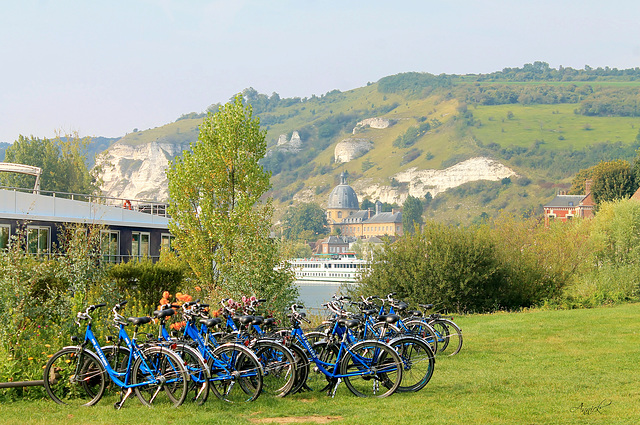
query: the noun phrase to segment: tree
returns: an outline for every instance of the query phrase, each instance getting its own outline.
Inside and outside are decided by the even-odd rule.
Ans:
[[[637,186],[631,166],[627,161],[621,160],[614,160],[616,161],[602,162],[595,166],[593,177],[592,191],[595,203],[600,204],[604,202],[629,198],[636,190]]]
[[[6,149],[4,162],[24,164],[42,168],[42,175],[40,181],[40,189],[50,191],[90,194],[94,193],[98,188],[98,183],[89,171],[86,165],[86,155],[85,151],[88,139],[80,139],[77,134],[53,139],[39,139],[32,136],[28,138],[21,135],[13,144]],[[0,182],[4,185],[16,187],[33,187],[34,178],[30,176],[8,174],[0,179]]]
[[[432,193],[428,192],[424,195],[424,204],[425,208],[428,208],[430,205],[433,199]]]
[[[267,298],[272,306],[280,309],[294,298],[293,276],[288,267],[281,267],[277,243],[269,237],[273,209],[270,198],[261,203],[261,197],[269,188],[269,174],[257,163],[266,153],[265,131],[260,130],[258,118],[253,118],[252,106],[243,106],[242,98],[239,94],[234,100],[219,108],[215,114],[209,113],[201,125],[198,141],[191,144],[191,150],[178,157],[170,164],[167,173],[170,196],[169,212],[172,218],[169,227],[175,238],[175,245],[180,256],[188,263],[200,285],[214,302],[226,296],[254,295]]]
[[[326,233],[326,229],[327,223],[325,211],[317,204],[313,203],[303,203],[288,209],[283,221],[283,235],[288,239],[313,239],[318,235]]]
[[[402,219],[403,227],[405,233],[413,233],[416,225],[423,225],[422,214],[423,210],[421,201],[417,198],[409,195],[405,201],[403,205]]]
[[[456,311],[487,311],[503,305],[503,300],[508,296],[504,292],[504,274],[499,268],[499,264],[494,255],[495,247],[486,234],[433,222],[421,232],[408,234],[383,250],[374,252],[371,271],[362,277],[358,291],[364,294],[396,292],[399,298],[404,299],[413,304],[427,300],[437,305],[439,310]]]
[[[366,198],[362,200],[360,204],[360,209],[362,210],[366,210],[370,208],[375,209],[375,203],[370,200],[371,199]]]

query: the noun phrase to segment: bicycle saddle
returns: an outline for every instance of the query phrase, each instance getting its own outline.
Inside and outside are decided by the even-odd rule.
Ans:
[[[158,310],[154,311],[153,314],[156,318],[165,318],[173,315],[175,312],[173,309],[169,308],[170,309]]]
[[[129,317],[127,320],[136,326],[148,323],[151,321],[151,318],[147,316],[143,316],[145,317]]]
[[[199,323],[203,324],[208,327],[211,328],[222,322],[222,320],[221,319],[216,317],[216,318],[201,319],[200,318]]]
[[[386,315],[382,315],[378,316],[378,321],[384,322],[392,324],[396,323],[401,318],[397,315],[393,314],[384,314]]]

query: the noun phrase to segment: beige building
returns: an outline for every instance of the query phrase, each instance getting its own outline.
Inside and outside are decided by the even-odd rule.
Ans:
[[[366,238],[374,236],[402,236],[402,211],[381,212],[382,205],[381,201],[376,201],[375,212],[371,209],[365,210],[360,210],[357,194],[346,182],[347,175],[344,171],[341,175],[341,183],[333,189],[329,196],[326,213],[328,224],[332,232],[338,229],[341,235],[362,238]]]

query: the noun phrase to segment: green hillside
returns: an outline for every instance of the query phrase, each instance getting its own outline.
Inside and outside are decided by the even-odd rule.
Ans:
[[[425,73],[407,73],[386,77],[375,83],[345,92],[336,90],[309,98],[282,99],[275,93],[270,97],[247,88],[243,93],[266,130],[269,152],[262,164],[272,172],[272,189],[269,194],[274,198],[278,212],[282,214],[287,205],[302,201],[314,201],[322,204],[343,170],[349,171],[351,185],[361,183],[393,186],[401,191],[407,189],[391,179],[396,173],[414,167],[420,170],[443,169],[470,158],[480,156],[493,158],[517,172],[518,177],[501,181],[468,183],[436,196],[426,210],[426,216],[453,223],[465,224],[487,215],[492,216],[503,210],[520,214],[541,213],[541,207],[560,188],[567,189],[575,172],[604,160],[634,158],[639,146],[640,112],[640,70],[549,68],[545,63],[536,63],[485,75],[433,75]],[[121,142],[137,144],[159,141],[187,144],[197,139],[197,126],[204,114],[189,114],[166,126],[127,135]],[[334,163],[334,150],[337,143],[348,138],[366,139],[373,143],[373,149],[364,155],[347,163]],[[294,154],[276,146],[281,134],[288,140],[293,131],[298,131],[303,148]],[[394,124],[386,129],[363,128],[354,133],[357,122],[374,117],[388,118]]]

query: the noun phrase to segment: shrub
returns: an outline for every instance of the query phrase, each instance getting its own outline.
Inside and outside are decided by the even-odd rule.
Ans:
[[[173,294],[181,290],[186,272],[185,266],[177,262],[163,261],[154,264],[149,258],[117,264],[108,270],[108,276],[115,280],[117,289],[125,298],[130,300],[130,311],[134,309],[141,314],[149,314],[156,309],[164,291],[168,291]]]
[[[371,273],[363,278],[359,290],[369,294],[384,294],[396,291],[397,296],[413,303],[431,302],[441,308],[463,312],[478,311],[488,311],[501,307],[503,295],[500,290],[504,277],[498,263],[492,253],[495,249],[492,242],[483,235],[467,230],[432,222],[426,224],[423,233],[407,234],[383,251],[375,254]]]
[[[583,269],[589,257],[590,246],[587,242],[590,222],[586,221],[563,223],[547,228],[538,220],[503,216],[495,220],[478,220],[476,225],[469,228],[461,228],[432,222],[425,225],[422,233],[407,234],[375,256],[371,273],[364,277],[358,291],[364,294],[383,294],[394,292],[412,304],[429,302],[444,310],[463,312],[480,312],[501,309],[515,309],[543,304],[546,300],[559,298],[564,290]]]

